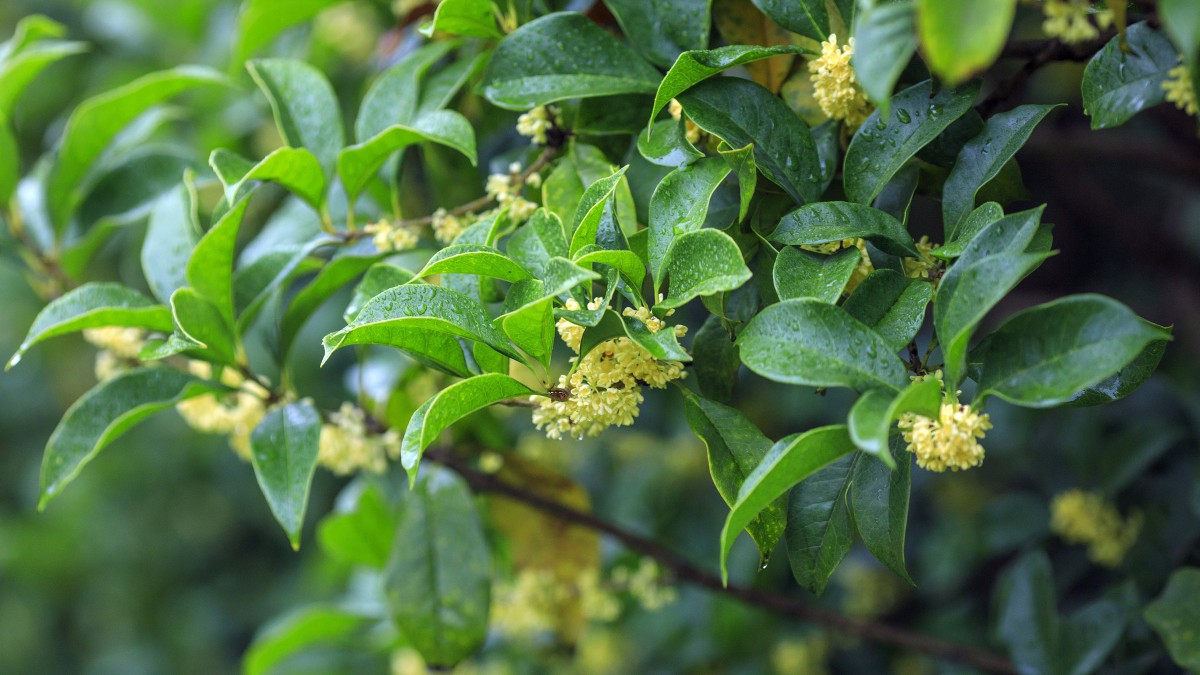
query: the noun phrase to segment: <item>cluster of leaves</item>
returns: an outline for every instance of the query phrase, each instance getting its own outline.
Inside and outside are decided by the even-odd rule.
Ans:
[[[9,365],[42,340],[95,327],[138,328],[156,336],[137,355],[139,366],[99,384],[69,409],[46,447],[40,490],[43,507],[109,443],[142,419],[192,397],[227,393],[228,387],[177,368],[187,358],[269,384],[268,412],[251,436],[251,461],[267,502],[297,547],[319,451],[323,415],[288,376],[291,349],[319,308],[353,288],[341,326],[324,337],[325,361],[348,345],[385,345],[454,380],[415,409],[386,406],[379,423],[404,430],[399,457],[413,491],[363,491],[352,513],[330,515],[321,537],[342,558],[380,573],[395,629],[431,664],[453,665],[476,651],[487,635],[492,553],[464,479],[421,459],[452,425],[492,405],[553,394],[556,320],[584,327],[580,356],[613,338],[626,338],[656,358],[687,363],[697,389],[679,388],[690,427],[706,443],[713,482],[731,508],[719,541],[722,573],[736,538],[747,530],[765,561],[782,539],[797,583],[820,594],[858,536],[882,564],[909,581],[904,555],[913,462],[896,435],[896,421],[908,413],[936,418],[945,398],[967,388],[977,411],[993,398],[1028,408],[1097,405],[1125,397],[1150,378],[1171,335],[1106,296],[1078,294],[1026,309],[983,331],[987,314],[1052,254],[1051,228],[1038,208],[1005,213],[1021,186],[1015,155],[1054,105],[1024,105],[984,118],[974,107],[983,86],[973,77],[999,57],[1013,20],[1016,2],[758,2],[716,11],[706,2],[605,2],[628,41],[619,40],[583,14],[478,0],[442,0],[422,32],[435,39],[392,64],[371,82],[348,132],[334,88],[320,70],[295,58],[245,60],[329,3],[247,2],[241,15],[233,66],[244,69],[270,105],[283,145],[256,160],[217,148],[203,177],[192,175],[190,158],[143,142],[165,120],[154,106],[193,89],[236,86],[234,77],[191,65],[151,74],[83,102],[69,115],[58,146],[24,175],[7,119],[18,96],[43,68],[82,49],[46,18],[29,17],[0,53],[0,202],[12,233],[56,297],[38,317]],[[388,218],[413,228],[427,219],[404,219],[402,185],[405,149],[437,145],[477,163],[476,121],[449,107],[481,105],[468,84],[488,103],[487,119],[554,104],[556,132],[546,147],[517,148],[492,162],[546,170],[535,213],[520,220],[503,207],[487,212],[444,248],[429,238],[400,260],[376,248],[362,224]],[[1108,657],[1138,602],[1135,593],[1101,600],[1060,622],[1047,560],[1034,553],[1011,567],[998,600],[997,634],[1020,665],[1041,672],[1087,672]],[[1162,27],[1133,22],[1094,56],[1085,73],[1082,96],[1095,128],[1114,126],[1162,100],[1162,84],[1180,54],[1196,76],[1200,29],[1183,2],[1163,2]],[[857,130],[833,120],[811,125],[778,94],[790,68],[833,32],[856,37],[855,72],[875,110]],[[742,366],[770,381],[812,389],[845,388],[856,395],[845,422],[771,440],[738,409],[733,385]],[[300,646],[378,623],[376,615],[321,609],[265,636],[249,658],[252,672],[265,670]],[[75,284],[115,229],[147,218],[141,261],[148,293],[109,281]],[[1196,579],[1181,572],[1148,615],[1180,663],[1195,666],[1196,645],[1181,635]],[[289,194],[271,224],[237,257],[239,233],[263,195],[277,197],[270,182]],[[929,249],[909,231],[914,199],[940,201],[943,245]],[[690,345],[621,311],[625,307],[698,319]],[[208,228],[199,226],[201,194],[218,191]],[[857,281],[864,253],[845,240],[862,240],[872,272]],[[250,336],[267,344],[266,357],[251,358]],[[714,20],[725,45],[709,45]],[[917,378],[939,368],[944,381]]]

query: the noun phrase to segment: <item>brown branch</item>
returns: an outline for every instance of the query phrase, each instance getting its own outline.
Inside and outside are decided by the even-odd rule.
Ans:
[[[1046,65],[1053,62],[1072,61],[1078,62],[1090,60],[1116,33],[1110,30],[1103,33],[1095,39],[1082,43],[1068,44],[1056,39],[1019,41],[1006,44],[1000,58],[1022,58],[1027,60],[1019,69],[1008,78],[1000,83],[977,107],[978,112],[985,117],[991,114],[1035,73]]]
[[[475,492],[496,494],[518,501],[565,522],[585,527],[610,536],[631,550],[654,559],[677,579],[787,617],[808,621],[849,635],[894,647],[911,650],[957,662],[988,672],[1009,674],[1017,672],[1011,662],[1001,657],[979,649],[952,643],[882,623],[858,620],[808,603],[749,587],[722,584],[720,578],[694,564],[656,541],[631,532],[593,514],[580,511],[539,495],[528,492],[497,477],[472,468],[446,448],[430,448],[424,457],[450,468],[460,475]]]

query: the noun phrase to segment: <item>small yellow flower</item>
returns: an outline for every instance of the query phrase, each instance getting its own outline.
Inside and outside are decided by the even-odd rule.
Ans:
[[[227,435],[232,448],[245,460],[250,461],[250,435],[266,414],[265,399],[267,392],[255,382],[248,380],[231,368],[222,370],[221,383],[239,390],[228,394],[207,394],[190,398],[175,405],[177,410],[189,426],[201,432]],[[201,361],[190,361],[189,371],[196,376],[208,379],[213,377],[212,365]]]
[[[539,106],[519,116],[516,129],[520,135],[528,137],[537,145],[545,145],[547,141],[547,134],[554,125],[554,121],[557,116],[557,111],[549,106]]]
[[[382,435],[369,434],[365,411],[349,402],[344,402],[338,411],[330,415],[330,423],[322,425],[320,432],[318,463],[338,475],[347,475],[362,470],[378,474],[386,471],[388,459],[398,457],[400,442],[399,434],[392,430]]]
[[[369,225],[363,230],[367,233],[373,235],[373,240],[377,249],[381,252],[398,251],[408,250],[416,247],[419,242],[417,234],[411,228],[394,226],[388,220],[382,219],[377,222]]]
[[[83,336],[86,341],[95,346],[108,351],[121,358],[128,359],[136,359],[145,344],[146,336],[146,331],[140,328],[112,326],[108,327],[91,328],[83,330]]]
[[[959,403],[946,401],[942,404],[938,418],[934,419],[912,413],[905,413],[899,421],[899,426],[908,445],[906,449],[914,454],[919,467],[936,472],[965,470],[980,465],[984,458],[984,449],[978,442],[992,426],[988,415],[978,413],[968,406]]]
[[[1100,493],[1073,489],[1056,496],[1051,503],[1051,516],[1050,529],[1069,543],[1088,545],[1088,557],[1095,563],[1109,567],[1118,567],[1140,532],[1142,521],[1140,514],[1135,514],[1124,520],[1118,512]]]
[[[1090,0],[1045,0],[1043,30],[1048,36],[1059,38],[1063,43],[1073,44],[1087,41],[1099,37],[1099,29],[1108,27],[1113,22],[1114,16],[1110,9],[1096,10]],[[1094,18],[1095,24],[1091,23]]]
[[[805,245],[800,246],[802,249],[827,255],[832,254],[845,248],[856,247],[860,252],[860,260],[847,283],[845,290],[846,295],[852,293],[874,270],[873,264],[867,251],[865,239],[859,238],[849,238],[839,241],[828,242],[823,244]]]
[[[823,112],[831,118],[843,120],[851,127],[858,127],[871,114],[871,106],[856,78],[851,62],[854,51],[854,41],[852,37],[844,47],[839,47],[836,34],[831,34],[828,40],[821,43],[822,53],[820,57],[809,61],[808,65],[814,87],[814,95]]]
[[[703,132],[701,128],[689,119],[685,119],[685,136],[688,142],[694,145],[699,144]],[[667,109],[670,116],[677,121],[683,118],[683,110],[681,104],[675,99],[671,99]]]
[[[460,218],[448,213],[446,209],[440,207],[432,215],[431,225],[436,239],[441,243],[448,244],[458,237],[465,229],[465,228]]]
[[[1180,64],[1169,71],[1170,79],[1163,82],[1163,88],[1166,92],[1165,97],[1167,101],[1175,104],[1177,108],[1182,109],[1188,114],[1195,116],[1197,112],[1197,100],[1188,66]]]
[[[928,278],[930,272],[938,268],[938,260],[929,253],[939,245],[931,242],[928,237],[923,235],[915,244],[920,256],[916,258],[904,257],[902,263],[905,275],[910,278]]]

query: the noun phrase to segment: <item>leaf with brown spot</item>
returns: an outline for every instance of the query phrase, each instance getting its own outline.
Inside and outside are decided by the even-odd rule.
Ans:
[[[793,35],[777,25],[746,0],[714,0],[712,8],[712,18],[719,32],[728,44],[771,46],[793,44]],[[778,93],[792,67],[795,57],[791,55],[781,55],[744,65],[754,80],[774,93]]]

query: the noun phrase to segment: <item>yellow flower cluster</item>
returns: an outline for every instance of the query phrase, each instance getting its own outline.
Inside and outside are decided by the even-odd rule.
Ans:
[[[562,580],[550,569],[529,568],[521,570],[511,579],[496,584],[491,619],[492,625],[517,640],[529,640],[541,634],[554,632],[562,618],[560,609],[574,598],[578,598],[580,610],[586,619],[605,622],[615,620],[621,608],[619,599],[603,581],[597,569],[586,569],[573,581]]]
[[[1124,520],[1118,512],[1100,493],[1073,489],[1056,496],[1051,503],[1051,530],[1070,543],[1088,545],[1088,557],[1095,563],[1109,567],[1118,567],[1138,537],[1142,522],[1140,514],[1135,514]]]
[[[83,336],[86,341],[101,349],[97,352],[94,369],[95,375],[98,381],[103,382],[113,378],[128,369],[129,365],[136,360],[146,341],[146,330],[134,327],[97,327],[83,330]]]
[[[375,245],[380,252],[399,251],[409,250],[417,246],[419,239],[416,233],[410,228],[399,226],[395,226],[386,219],[382,219],[377,222],[369,225],[363,230],[369,234],[372,234]]]
[[[379,474],[386,472],[388,459],[395,459],[399,456],[401,441],[398,432],[390,429],[382,435],[369,434],[365,412],[350,402],[343,402],[339,410],[330,415],[330,422],[322,425],[320,433],[318,463],[338,475],[347,475],[363,470]]]
[[[537,395],[530,398],[537,405],[533,412],[533,423],[551,438],[594,436],[611,426],[627,426],[632,424],[644,399],[641,390],[642,384],[661,389],[672,381],[684,378],[686,373],[681,362],[657,359],[639,345],[624,336],[604,341],[584,356],[571,358],[575,366],[572,373],[560,376],[556,388],[564,397],[560,400]],[[584,328],[560,318],[557,328],[561,338],[572,351],[579,352]],[[642,320],[653,333],[665,328],[666,324],[650,314],[650,309],[644,308],[626,309],[625,314]],[[604,307],[604,299],[597,298],[587,304],[592,311]],[[681,337],[686,334],[686,326],[673,326],[674,335]],[[577,311],[580,304],[570,299],[566,305],[567,310]]]
[[[530,217],[537,208],[536,204],[519,196],[520,182],[513,178],[519,174],[520,165],[512,165],[508,174],[492,174],[487,178],[485,189],[487,195],[495,199],[501,208],[507,208],[509,218],[515,223],[519,223]]]
[[[854,51],[854,38],[850,39],[844,47],[839,47],[836,34],[831,34],[828,40],[821,43],[822,53],[820,57],[809,61],[808,65],[814,87],[814,95],[823,112],[830,118],[844,120],[849,127],[856,127],[862,124],[871,113],[871,106],[856,78],[851,62]]]
[[[460,218],[451,214],[445,208],[438,208],[432,215],[431,225],[436,239],[443,244],[448,244],[455,240],[466,228]]]
[[[346,3],[333,6],[317,15],[313,23],[313,33],[316,38],[350,61],[365,62],[371,57],[379,40],[380,32],[373,10],[370,6],[360,3]]]
[[[946,401],[942,403],[939,416],[935,419],[912,413],[902,415],[898,424],[908,445],[906,449],[916,455],[917,466],[935,472],[966,470],[979,465],[983,462],[985,450],[978,442],[992,426],[988,415],[975,412],[971,407],[956,402]]]
[[[266,414],[265,402],[268,392],[256,382],[249,380],[230,368],[222,370],[220,382],[239,391],[227,394],[205,394],[179,402],[175,407],[189,426],[204,433],[228,435],[231,446],[247,462],[250,458],[250,435]],[[214,373],[210,363],[199,361],[190,361],[188,370],[199,378],[212,379]]]
[[[928,237],[923,235],[915,245],[921,257],[916,258],[906,257],[901,260],[905,275],[910,278],[928,278],[931,272],[938,268],[938,260],[929,253],[939,245],[931,242]]]
[[[557,111],[548,106],[539,106],[519,116],[516,127],[517,132],[521,135],[528,137],[537,145],[545,145],[548,139],[547,134],[553,127]]]
[[[1044,14],[1043,30],[1048,36],[1057,38],[1065,43],[1071,44],[1083,42],[1097,38],[1101,29],[1107,29],[1112,23],[1115,17],[1110,9],[1096,10],[1090,0],[1046,0],[1043,10]],[[1095,24],[1090,20],[1094,18]]]
[[[903,598],[904,590],[898,577],[879,566],[869,565],[857,560],[850,560],[840,568],[835,578],[839,586],[844,592],[842,603],[844,610],[849,616],[865,619],[877,617],[891,611]]]
[[[613,584],[617,587],[626,590],[647,611],[656,611],[674,602],[677,598],[676,588],[667,584],[661,570],[653,559],[644,556],[635,570],[625,567],[616,568],[612,575]]]
[[[815,252],[829,255],[845,248],[855,247],[860,250],[860,261],[848,281],[845,291],[848,294],[852,292],[873,272],[874,268],[866,248],[866,241],[861,238],[849,238],[844,240],[812,245],[803,245],[799,248]]]
[[[804,637],[796,637],[786,638],[777,643],[772,651],[771,661],[774,673],[803,673],[807,675],[829,675],[828,662],[831,651],[831,641],[825,633],[813,633]]]
[[[1170,79],[1163,82],[1163,88],[1166,92],[1165,98],[1169,102],[1173,103],[1180,109],[1193,116],[1197,115],[1197,100],[1192,81],[1190,72],[1187,66],[1181,64],[1173,68],[1169,72]]]
[[[700,143],[702,132],[701,128],[689,119],[685,121],[685,136],[688,142],[694,145]],[[675,99],[671,99],[668,105],[668,112],[673,119],[681,120],[683,111],[681,104]]]

